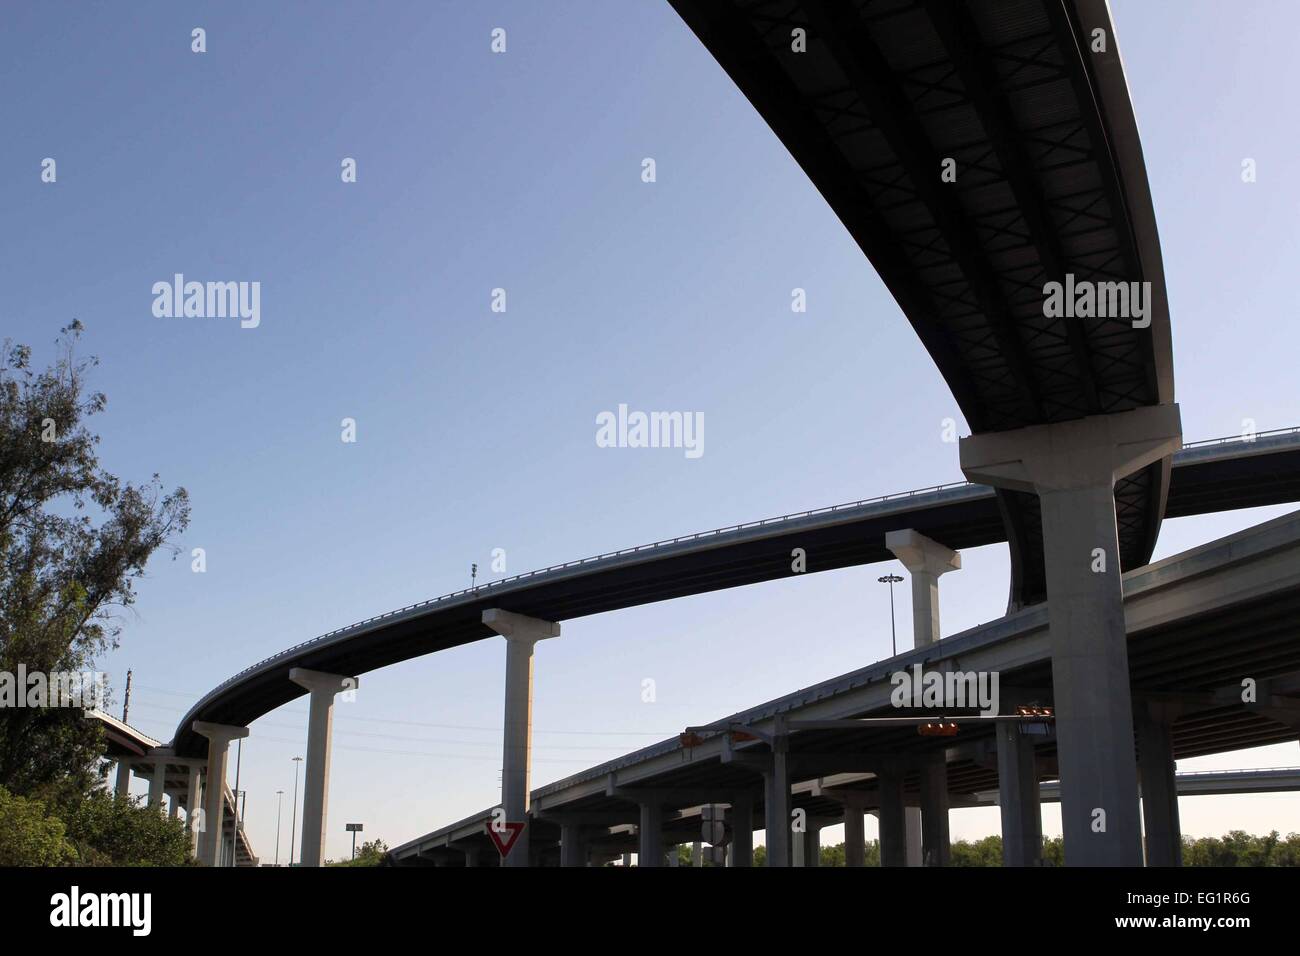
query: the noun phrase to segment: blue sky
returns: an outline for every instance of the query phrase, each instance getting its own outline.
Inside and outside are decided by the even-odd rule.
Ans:
[[[471,561],[487,574],[493,548],[504,548],[509,573],[706,528],[959,479],[956,446],[941,441],[942,419],[961,416],[941,379],[867,261],[784,148],[664,1],[546,3],[12,3],[0,15],[0,98],[1,335],[32,344],[47,361],[59,326],[79,317],[109,406],[97,422],[109,470],[189,488],[195,517],[179,546],[207,550],[207,573],[192,574],[188,560],[155,559],[106,668],[120,691],[127,668],[135,673],[130,722],[165,740],[196,697],[254,661],[344,624],[468,585]],[[1113,3],[1154,194],[1173,316],[1177,389],[1188,439],[1300,424],[1295,378],[1296,176],[1297,7],[1282,0],[1250,3]],[[888,599],[875,567],[816,575],[572,621],[537,654],[534,785],[888,654]],[[363,676],[356,702],[337,706],[327,854],[347,853],[347,821],[394,845],[497,800],[504,646],[490,640]],[[242,754],[250,833],[264,860],[274,855],[276,789],[293,790],[293,756],[305,750],[305,702],[295,702],[257,722]],[[704,412],[706,452],[597,448],[594,416],[617,407]],[[261,322],[153,317],[151,286],[179,272],[195,280],[261,282]],[[941,590],[945,634],[1001,615],[1007,571],[1005,546],[972,550]],[[1185,833],[1300,828],[1300,810],[1291,796],[1184,799]],[[1276,508],[1167,523],[1160,557],[1287,511]],[[1297,765],[1291,745],[1205,760],[1184,767]],[[996,811],[957,811],[954,837],[996,833]],[[507,53],[489,51],[492,28],[507,29]],[[342,158],[357,159],[358,182],[340,182]],[[808,312],[790,312],[793,287],[807,289]],[[207,53],[190,52],[193,27],[207,29]],[[39,181],[43,158],[57,160],[57,183]],[[342,418],[357,420],[357,443],[340,441]],[[1240,182],[1244,157],[1258,162],[1258,182]],[[642,158],[656,159],[657,182],[641,182]],[[488,308],[496,287],[507,290],[506,313]],[[642,679],[656,680],[657,701],[642,702]]]

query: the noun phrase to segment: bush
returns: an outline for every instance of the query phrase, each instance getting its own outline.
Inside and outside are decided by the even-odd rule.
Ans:
[[[47,867],[67,864],[75,858],[75,850],[66,838],[64,825],[57,817],[47,816],[43,802],[12,795],[5,787],[0,787],[0,866],[36,866]]]
[[[76,865],[128,866],[180,866],[192,862],[189,836],[180,820],[166,818],[157,810],[130,799],[118,799],[104,790],[95,790],[67,810],[67,836],[76,849]]]

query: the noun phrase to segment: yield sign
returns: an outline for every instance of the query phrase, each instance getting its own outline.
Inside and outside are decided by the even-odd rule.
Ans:
[[[508,856],[526,825],[524,822],[505,822],[500,825],[505,832],[499,832],[490,822],[486,828],[489,836],[497,848],[502,859]]]

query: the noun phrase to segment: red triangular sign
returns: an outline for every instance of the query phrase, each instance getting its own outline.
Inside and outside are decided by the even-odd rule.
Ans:
[[[505,832],[498,832],[490,822],[486,828],[489,836],[497,848],[501,857],[505,858],[514,846],[525,827],[525,822],[506,822],[502,824]]]

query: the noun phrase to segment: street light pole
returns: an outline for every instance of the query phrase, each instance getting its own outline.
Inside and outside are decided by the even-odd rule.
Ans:
[[[298,785],[299,765],[303,759],[300,755],[292,758],[295,763],[295,778],[292,814],[291,839],[290,844],[290,859],[289,866],[293,867],[294,849],[296,838],[296,815],[298,799]]]
[[[277,806],[277,833],[275,857],[275,864],[278,869],[279,862],[282,802],[283,790],[276,791],[278,797]]]
[[[896,630],[893,591],[893,585],[902,581],[902,577],[893,573],[878,577],[878,583],[889,583],[891,616],[891,640],[893,651],[893,656],[897,657]]]

